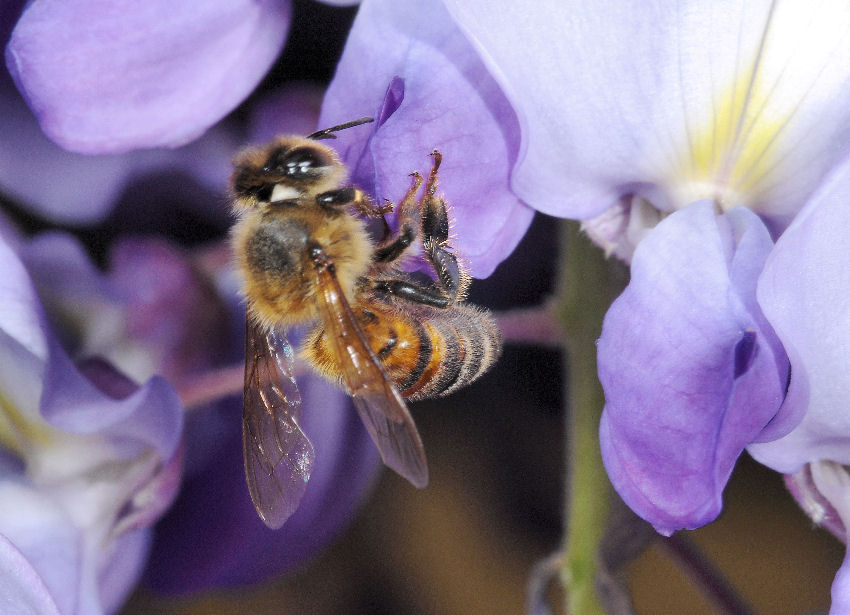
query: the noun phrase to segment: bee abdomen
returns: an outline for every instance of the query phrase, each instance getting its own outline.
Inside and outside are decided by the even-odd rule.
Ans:
[[[449,310],[441,311],[439,317],[423,324],[429,334],[432,350],[429,365],[433,369],[426,369],[418,380],[408,387],[399,387],[403,396],[413,400],[447,395],[477,379],[492,365],[501,353],[502,342],[501,333],[489,313],[475,308],[464,306],[455,306]]]
[[[502,344],[501,333],[489,313],[472,307],[457,306],[444,310],[434,310],[433,317],[391,312],[360,306],[355,308],[358,324],[373,352],[403,397],[414,400],[446,395],[472,382],[485,372],[499,356]],[[324,328],[319,326],[311,334],[304,347],[308,359],[320,372],[331,378],[342,372],[339,360],[328,345]]]

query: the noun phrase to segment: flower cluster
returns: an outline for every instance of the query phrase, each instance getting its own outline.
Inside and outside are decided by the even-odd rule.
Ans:
[[[723,490],[742,452],[786,475],[804,509],[847,541],[850,446],[850,384],[843,368],[850,358],[850,277],[840,260],[850,186],[850,8],[839,2],[713,0],[709,2],[565,1],[363,0],[321,106],[315,90],[291,88],[247,109],[256,126],[247,129],[226,115],[250,95],[282,50],[293,11],[287,0],[146,3],[36,0],[10,3],[0,14],[8,74],[0,78],[2,191],[48,221],[84,224],[99,221],[129,196],[150,216],[157,206],[131,186],[141,176],[176,168],[199,188],[181,199],[223,233],[228,219],[222,197],[228,160],[240,142],[374,115],[376,123],[338,141],[352,180],[377,198],[395,201],[408,190],[408,172],[426,167],[433,147],[442,151],[441,187],[454,203],[453,233],[476,277],[487,276],[511,253],[538,212],[578,220],[603,249],[630,264],[631,283],[609,309],[598,345],[599,376],[607,399],[598,435],[608,476],[625,503],[663,534],[710,523],[721,512]],[[2,592],[45,612],[91,613],[113,610],[140,573],[150,537],[149,527],[176,492],[183,410],[159,373],[174,382],[233,359],[238,343],[214,349],[207,341],[242,317],[226,272],[204,278],[187,255],[166,245],[130,240],[114,253],[112,277],[99,274],[66,236],[25,240],[9,230],[0,240],[7,313],[1,320],[0,488],[18,503],[0,516],[0,553],[7,563]],[[190,417],[186,431],[187,481],[173,513],[161,523],[149,577],[172,592],[247,582],[293,565],[315,550],[316,527],[338,529],[372,476],[376,456],[338,394],[309,382],[330,413],[304,413],[320,461],[300,511],[271,542],[254,516],[239,474],[238,402]],[[54,528],[74,576],[44,560],[36,525]],[[183,546],[212,527],[220,539],[201,548],[210,565],[195,575],[171,573],[192,568]],[[834,583],[833,613],[850,603],[845,564]],[[77,464],[62,463],[82,446],[93,451]],[[139,388],[115,373],[114,366],[141,383]]]
[[[631,283],[608,311],[598,346],[599,375],[607,399],[599,436],[607,472],[625,503],[663,533],[704,525],[720,514],[722,489],[743,450],[778,472],[797,473],[808,464],[832,463],[830,473],[839,475],[850,460],[849,383],[843,368],[848,359],[847,320],[850,283],[839,256],[849,213],[844,204],[850,185],[850,115],[847,111],[850,13],[843,3],[826,2],[814,10],[803,2],[611,3],[543,2],[533,7],[449,1],[445,4],[488,65],[519,115],[524,154],[515,167],[512,184],[518,195],[540,211],[581,220],[607,250],[631,261]],[[847,496],[845,481],[835,480],[822,493],[841,512]],[[835,583],[833,613],[847,603],[841,572]]]

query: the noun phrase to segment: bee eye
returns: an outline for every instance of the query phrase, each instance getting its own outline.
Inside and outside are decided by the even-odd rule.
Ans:
[[[267,173],[273,173],[294,179],[303,179],[312,178],[321,174],[321,169],[330,165],[331,161],[319,151],[313,148],[299,148],[292,150],[278,150],[271,155],[263,169]]]

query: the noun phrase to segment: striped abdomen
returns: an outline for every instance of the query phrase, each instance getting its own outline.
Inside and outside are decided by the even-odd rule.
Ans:
[[[499,356],[502,344],[501,333],[489,313],[472,307],[454,306],[446,309],[426,308],[417,309],[415,313],[397,311],[383,304],[353,307],[359,324],[370,346],[403,397],[413,400],[445,395],[472,382],[485,372]],[[327,372],[337,372],[335,359],[329,351],[321,327],[310,337],[307,350],[315,365]]]

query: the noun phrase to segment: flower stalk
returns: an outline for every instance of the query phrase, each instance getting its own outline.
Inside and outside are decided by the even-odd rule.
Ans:
[[[596,341],[601,333],[602,321],[610,302],[622,289],[626,280],[624,269],[615,261],[606,260],[601,250],[580,233],[579,224],[573,220],[562,223],[562,263],[557,314],[565,333],[567,354],[566,371],[566,462],[564,555],[561,576],[566,596],[566,610],[571,615],[589,615],[606,613],[595,591],[598,565],[598,549],[603,537],[609,510],[610,485],[601,459],[598,434],[599,421],[604,405],[604,395],[597,377],[596,358]]]

